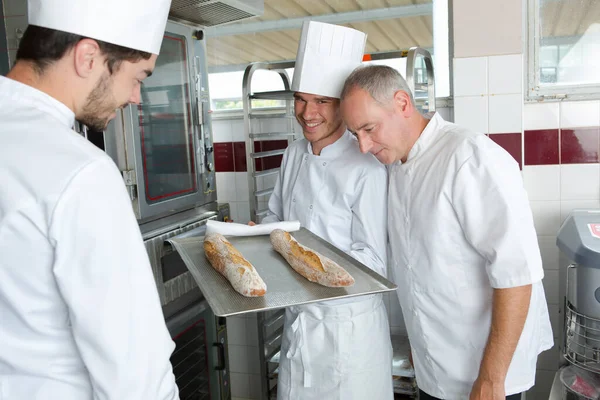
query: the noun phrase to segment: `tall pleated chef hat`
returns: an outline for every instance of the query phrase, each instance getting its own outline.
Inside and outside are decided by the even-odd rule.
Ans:
[[[141,51],[158,54],[161,46],[171,1],[166,0],[28,0],[28,16],[29,24],[75,34]]]
[[[303,24],[301,37],[298,50],[291,90],[295,92],[300,92],[335,98],[339,98],[341,94],[345,80],[353,70],[361,64],[367,35],[357,30],[341,26],[312,21],[308,21]]]

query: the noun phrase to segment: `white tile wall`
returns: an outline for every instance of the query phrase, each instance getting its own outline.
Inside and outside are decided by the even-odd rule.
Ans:
[[[542,258],[543,267],[545,271],[554,270],[559,270],[559,250],[556,244],[556,236],[538,236],[538,240],[540,251]],[[554,293],[547,293],[547,297],[548,303],[554,303],[558,304],[558,292]]]
[[[546,103],[524,104],[524,130],[555,129],[559,128],[560,107],[558,103]]]
[[[600,208],[600,201],[596,200],[574,200],[570,201],[561,201],[561,223],[569,215],[572,210],[577,209],[596,209]]]
[[[212,120],[213,142],[215,143],[232,142],[233,140],[231,124],[231,120],[224,120],[221,119],[217,120]]]
[[[522,94],[505,94],[501,95],[489,96],[489,133],[503,133],[522,132],[523,97]]]
[[[487,96],[468,96],[466,97],[455,97],[454,102],[454,118],[456,123],[477,132],[488,133],[488,100]]]
[[[523,91],[523,61],[521,53],[512,55],[490,56],[488,60],[488,68],[489,72],[488,83],[488,90],[490,95],[505,94],[517,94],[521,95]],[[523,103],[521,96],[521,104]]]
[[[244,119],[239,118],[231,120],[232,140],[232,141],[237,142],[241,142],[245,141]]]
[[[524,183],[530,201],[560,200],[560,166],[556,165],[542,165],[538,166],[523,166],[523,175]]]
[[[556,236],[558,230],[561,222],[560,215],[561,205],[560,201],[530,201],[530,204],[533,216],[536,231],[539,236]]]
[[[546,298],[548,304],[553,304],[558,306],[559,280],[559,270],[546,270],[542,282],[545,290]]]
[[[216,172],[217,197],[219,202],[237,202],[236,177],[235,172]]]
[[[596,200],[600,199],[600,164],[573,164],[571,165],[561,165],[561,200]]]
[[[600,101],[583,101],[581,102],[566,102],[561,104],[560,111],[560,127],[568,128],[569,127],[575,127],[600,126]]]
[[[471,57],[467,58],[454,58],[454,96],[479,96],[488,94],[488,64],[487,57]]]

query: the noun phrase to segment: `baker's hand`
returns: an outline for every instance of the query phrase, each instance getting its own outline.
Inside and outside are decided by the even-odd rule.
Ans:
[[[479,377],[475,382],[471,391],[470,400],[505,400],[506,396],[505,395],[504,382],[495,382]]]
[[[251,221],[249,221],[248,224],[250,226],[254,226],[257,224],[255,222]]]

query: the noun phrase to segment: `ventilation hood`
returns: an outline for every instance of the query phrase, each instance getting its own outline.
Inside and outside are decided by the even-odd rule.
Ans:
[[[261,15],[264,13],[264,0],[172,0],[169,16],[169,19],[189,25],[200,27],[209,27],[234,22]]]

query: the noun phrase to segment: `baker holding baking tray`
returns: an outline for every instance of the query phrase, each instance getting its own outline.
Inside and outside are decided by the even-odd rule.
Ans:
[[[298,51],[292,88],[295,92],[295,115],[303,131],[304,139],[295,141],[286,149],[277,181],[269,202],[270,214],[261,222],[299,220],[302,226],[349,254],[381,275],[386,276],[386,195],[387,171],[371,154],[361,154],[356,140],[346,129],[340,116],[339,99],[344,80],[362,60],[367,35],[353,29],[312,21],[304,24]],[[377,294],[290,307],[286,311],[278,378],[278,399],[308,399],[381,400],[393,398],[391,373],[392,355],[388,320],[381,294]]]

